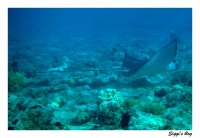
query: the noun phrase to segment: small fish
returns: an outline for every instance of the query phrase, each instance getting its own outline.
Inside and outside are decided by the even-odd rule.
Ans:
[[[31,109],[35,109],[43,106],[39,105],[35,105],[30,108]]]

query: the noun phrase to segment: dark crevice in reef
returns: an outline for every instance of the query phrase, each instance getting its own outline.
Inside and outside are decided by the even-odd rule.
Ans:
[[[128,124],[130,120],[131,116],[129,112],[127,112],[123,114],[121,122],[122,129],[127,130],[128,128]]]

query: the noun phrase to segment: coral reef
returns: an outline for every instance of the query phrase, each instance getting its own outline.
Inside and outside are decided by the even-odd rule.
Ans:
[[[42,109],[38,108],[34,109],[31,109],[27,111],[27,114],[23,114],[22,117],[21,121],[20,119],[19,121],[15,128],[15,129],[20,130],[20,129],[27,130],[50,130],[54,129],[54,125],[51,123],[51,119],[53,115],[53,112],[51,110],[43,108]]]
[[[20,91],[23,87],[25,83],[25,77],[23,73],[10,71],[9,73],[8,71],[8,91],[11,92],[15,92]]]
[[[189,106],[192,102],[192,91],[191,87],[187,86],[186,85],[183,90],[183,87],[181,85],[177,85],[175,86],[174,87],[174,91],[169,92],[166,96],[165,101],[165,105],[168,107],[173,107],[178,105],[178,104],[180,105],[182,103],[186,103],[188,105],[189,103]]]
[[[166,120],[158,116],[150,114],[141,114],[141,115],[136,118],[137,117],[132,116],[130,120],[128,129],[131,130],[163,130],[164,128],[167,124]]]
[[[106,90],[101,90],[98,96],[99,115],[99,117],[98,117],[100,124],[109,125],[110,125],[112,129],[120,128],[121,127],[121,123],[124,107],[124,99],[121,95],[120,92],[117,92],[116,89],[104,89]]]
[[[91,119],[91,114],[88,112],[83,111],[79,111],[76,117],[72,119],[72,122],[71,123],[75,125],[81,125],[86,123],[90,121]]]
[[[124,102],[124,107],[127,109],[129,109],[135,105],[137,105],[137,100],[134,98],[128,98],[130,99],[126,99]]]
[[[166,109],[166,107],[165,106],[158,103],[149,102],[149,103],[142,105],[142,108],[144,112],[150,113],[156,115],[162,115]]]
[[[187,86],[192,86],[192,71],[178,71],[174,73],[172,81],[172,84],[179,84],[180,83]]]

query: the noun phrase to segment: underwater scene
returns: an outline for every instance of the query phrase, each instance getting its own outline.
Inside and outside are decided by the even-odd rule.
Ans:
[[[8,8],[8,130],[192,130],[192,8]]]

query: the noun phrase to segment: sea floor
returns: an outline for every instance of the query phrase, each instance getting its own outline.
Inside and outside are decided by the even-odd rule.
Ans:
[[[192,70],[191,47],[191,40],[187,39],[178,43],[178,48],[177,59],[180,67],[175,70],[168,71],[158,74],[141,77],[135,77],[134,75],[124,76],[120,70],[123,60],[123,55],[122,51],[117,51],[113,52],[113,48],[120,46],[127,49],[131,55],[135,55],[139,58],[149,58],[159,50],[163,46],[169,42],[167,38],[160,38],[157,42],[154,36],[151,38],[138,38],[127,36],[120,37],[108,33],[101,37],[82,36],[81,34],[77,37],[73,37],[67,40],[57,38],[56,36],[47,37],[43,40],[37,38],[29,39],[16,38],[16,34],[9,38],[8,57],[9,55],[8,63],[9,67],[8,74],[8,129],[11,130],[192,130]]]

